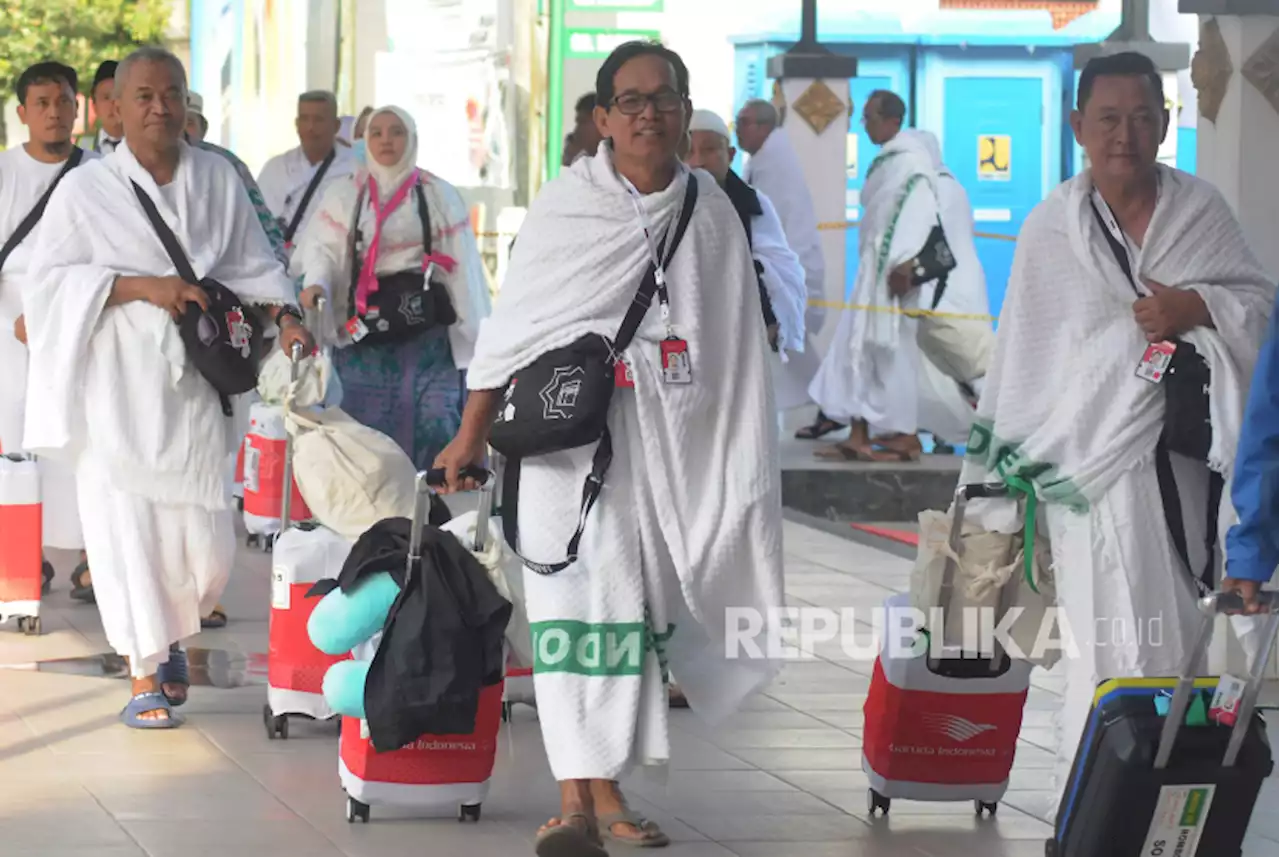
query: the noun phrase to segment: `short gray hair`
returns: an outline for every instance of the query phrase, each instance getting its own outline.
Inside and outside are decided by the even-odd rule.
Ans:
[[[142,62],[162,63],[170,65],[177,73],[184,96],[188,93],[188,85],[185,67],[177,56],[168,50],[158,46],[143,46],[134,51],[118,64],[114,77],[114,84],[117,97],[123,89],[125,80],[135,64]]]
[[[756,121],[771,128],[776,128],[779,121],[777,108],[769,101],[761,99],[751,99],[745,103],[743,110],[749,112]]]
[[[323,103],[330,107],[336,116],[338,108],[336,97],[333,92],[325,90],[311,90],[301,94],[298,99],[299,106],[303,103]]]

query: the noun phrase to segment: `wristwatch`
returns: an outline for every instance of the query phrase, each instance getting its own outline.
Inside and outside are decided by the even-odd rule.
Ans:
[[[276,323],[279,328],[284,317],[291,317],[295,319],[297,323],[301,325],[305,324],[304,316],[299,308],[294,305],[285,304],[281,308],[276,317]]]

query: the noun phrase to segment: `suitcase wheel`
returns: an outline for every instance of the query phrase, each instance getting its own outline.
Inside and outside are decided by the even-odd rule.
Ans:
[[[1044,849],[1045,857],[1058,857],[1058,848],[1056,840],[1052,838],[1045,840]]]
[[[974,805],[975,813],[978,818],[983,818],[984,812],[990,817],[995,817],[997,810],[998,802],[986,802],[979,800],[975,800]]]
[[[884,796],[873,788],[868,788],[868,812],[871,817],[875,817],[877,810],[881,811],[882,815],[888,816],[891,802],[890,798]]]
[[[346,819],[348,823],[353,823],[358,819],[364,823],[368,823],[370,819],[370,806],[355,799],[348,796],[346,808]]]
[[[462,804],[459,808],[459,813],[458,818],[459,822],[465,822],[469,820],[473,822],[479,822],[481,815],[481,804]]]
[[[238,512],[243,513],[244,509],[244,501],[243,497],[235,497],[235,505]]]
[[[512,715],[513,704],[509,702],[503,702],[501,706],[501,721],[505,723],[510,722]]]
[[[23,633],[29,636],[39,635],[41,632],[41,622],[40,617],[18,617],[18,630]]]
[[[269,703],[263,706],[263,720],[268,740],[274,740],[278,738],[282,740],[287,740],[289,735],[289,721],[287,715],[274,715]]]
[[[53,567],[47,560],[42,563],[42,595],[48,595],[51,590],[51,583],[55,576],[55,571]]]

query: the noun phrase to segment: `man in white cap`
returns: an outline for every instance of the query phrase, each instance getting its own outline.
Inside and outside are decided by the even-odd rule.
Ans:
[[[787,352],[798,353],[804,352],[806,291],[805,272],[798,257],[789,246],[781,221],[768,197],[750,186],[730,168],[735,152],[726,123],[712,111],[701,109],[693,112],[689,126],[690,138],[684,160],[690,167],[704,169],[712,175],[731,201],[744,227],[755,263],[770,344],[781,356],[780,362],[785,362]]]
[[[203,112],[203,99],[198,93],[192,92],[188,94],[186,134],[189,143],[196,144],[203,142],[207,134],[209,123]]]

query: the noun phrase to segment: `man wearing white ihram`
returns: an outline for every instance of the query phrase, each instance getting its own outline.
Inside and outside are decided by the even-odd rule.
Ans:
[[[219,281],[280,327],[281,346],[312,345],[293,304],[294,286],[274,255],[233,166],[220,156],[191,147],[182,140],[188,91],[182,62],[162,48],[142,48],[119,64],[114,82],[126,137],[114,154],[71,172],[52,195],[32,258],[23,296],[31,364],[24,442],[31,452],[75,464],[82,523],[100,612],[109,644],[129,661],[134,686],[120,720],[132,728],[173,728],[183,720],[171,710],[187,701],[187,660],[178,642],[200,632],[202,615],[214,606],[227,581],[236,550],[230,499],[224,477],[225,458],[235,441],[215,389],[193,366],[175,322],[192,302],[208,308],[206,291],[179,278],[134,189],[147,194],[185,251],[198,275]]]
[[[17,453],[23,449],[22,434],[27,386],[27,353],[22,298],[34,245],[44,218],[37,209],[51,187],[79,165],[100,157],[96,152],[76,149],[70,140],[76,114],[76,71],[57,62],[43,62],[26,69],[17,79],[18,115],[28,129],[29,142],[0,153],[0,368],[0,453]],[[74,471],[60,462],[43,460],[38,463],[42,505],[43,547],[79,551],[83,546],[76,500]],[[52,565],[45,564],[45,586],[52,577]]]
[[[622,356],[631,374],[620,373],[606,413],[614,454],[599,499],[586,518],[577,562],[554,574],[538,574],[526,563],[525,596],[535,644],[534,676],[544,743],[561,792],[561,811],[536,836],[539,857],[607,857],[601,838],[648,847],[666,845],[670,838],[628,809],[618,783],[635,766],[665,766],[670,756],[665,667],[677,674],[693,711],[713,721],[729,713],[776,674],[776,662],[732,650],[733,607],[765,617],[783,604],[779,464],[758,288],[744,230],[730,201],[706,172],[685,169],[678,158],[690,111],[687,68],[676,54],[654,43],[634,42],[617,47],[598,72],[595,122],[607,141],[542,188],[524,223],[501,298],[481,327],[467,381],[470,390],[461,430],[437,460],[452,491],[470,485],[460,468],[481,462],[508,380],[547,353],[590,334],[614,338],[652,261],[668,243],[694,181],[696,200],[683,239],[665,267],[668,297],[653,301]],[[579,518],[579,501],[597,446],[592,444],[526,458],[521,465],[518,514],[521,553],[537,562],[559,562]],[[674,352],[686,356],[691,375],[671,373]],[[633,655],[599,662],[597,645]]]

